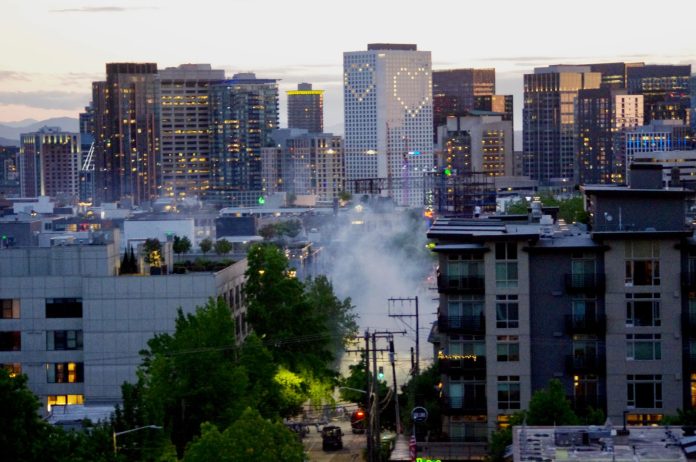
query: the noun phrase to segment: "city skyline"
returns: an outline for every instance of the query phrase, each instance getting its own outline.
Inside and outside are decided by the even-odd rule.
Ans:
[[[642,61],[647,63],[696,64],[696,44],[690,39],[688,28],[672,28],[666,23],[652,22],[642,9],[631,7],[628,2],[602,3],[595,1],[585,2],[583,9],[573,12],[573,21],[562,20],[553,2],[545,1],[505,5],[505,14],[491,15],[489,5],[448,5],[444,17],[442,8],[425,8],[413,1],[372,4],[360,0],[337,12],[322,10],[323,4],[311,0],[294,3],[272,2],[262,25],[268,36],[258,36],[258,21],[232,21],[233,16],[250,17],[257,5],[245,0],[238,0],[222,6],[205,1],[197,3],[201,20],[196,20],[182,2],[153,2],[119,1],[106,2],[54,1],[23,2],[12,0],[2,9],[7,22],[0,35],[5,43],[17,44],[7,49],[0,70],[0,123],[63,116],[75,117],[90,100],[91,81],[103,80],[106,62],[157,62],[159,69],[186,63],[209,63],[231,75],[236,72],[253,71],[260,78],[280,79],[281,126],[287,125],[285,93],[301,82],[311,82],[315,88],[325,90],[325,125],[328,132],[342,125],[343,113],[342,80],[342,53],[376,42],[416,43],[419,49],[432,52],[434,69],[496,67],[497,93],[515,95],[515,129],[521,129],[522,75],[549,64],[624,61]],[[674,0],[664,7],[685,17],[696,11],[696,5]],[[635,25],[621,28],[620,40],[607,33],[589,35],[588,30],[611,32],[619,23]],[[443,18],[459,17],[465,26],[441,27]],[[148,34],[122,34],[124,22],[135,30],[147,27]],[[669,37],[668,41],[646,40],[645,31],[648,26],[653,37]],[[172,33],[178,25],[186,25],[187,34]],[[203,14],[210,8],[227,14]],[[237,35],[253,39],[234,40]]]

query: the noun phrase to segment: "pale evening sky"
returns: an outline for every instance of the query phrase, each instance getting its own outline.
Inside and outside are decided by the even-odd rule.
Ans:
[[[284,91],[305,80],[326,91],[325,124],[328,129],[342,122],[342,51],[364,50],[369,42],[416,43],[420,50],[432,51],[433,69],[465,67],[496,67],[497,93],[514,94],[518,115],[522,104],[522,74],[538,66],[559,63],[630,61],[693,65],[696,72],[696,33],[690,21],[696,16],[696,0],[667,0],[656,3],[632,1],[474,0],[353,0],[342,2],[326,0],[195,0],[2,0],[0,7],[0,123],[30,118],[40,119],[58,116],[74,117],[90,101],[91,81],[104,79],[105,62],[156,62],[160,68],[186,63],[209,63],[228,72],[255,71],[258,77],[281,79],[281,126],[285,121]]]

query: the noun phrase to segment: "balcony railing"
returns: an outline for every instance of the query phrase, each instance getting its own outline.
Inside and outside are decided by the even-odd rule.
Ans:
[[[483,275],[477,276],[452,276],[441,274],[438,277],[438,291],[441,293],[485,293],[485,280]]]
[[[682,287],[687,290],[696,290],[696,272],[691,271],[681,272],[681,279]]]
[[[687,335],[692,338],[696,338],[696,313],[690,313],[682,313],[682,329],[685,330]]]
[[[596,355],[578,356],[568,355],[566,358],[566,372],[570,374],[584,374],[588,373],[597,374],[603,374],[605,370],[605,360],[604,356]]]
[[[564,277],[565,288],[567,293],[602,293],[605,289],[605,275],[602,273],[579,273],[577,274],[565,274]]]
[[[466,355],[445,355],[441,353],[438,356],[440,372],[446,374],[460,374],[464,372],[482,371],[486,369],[486,359],[484,356]]]
[[[590,407],[595,409],[606,410],[606,395],[571,395],[567,397],[575,411],[580,411],[585,410]]]
[[[487,413],[487,404],[485,396],[476,396],[472,397],[460,396],[454,397],[442,396],[442,406],[444,415],[481,415]]]
[[[604,335],[606,328],[606,320],[604,315],[589,316],[567,315],[565,317],[565,325],[566,333],[571,334],[591,334]]]
[[[485,318],[483,314],[475,316],[448,316],[442,315],[438,316],[438,328],[440,332],[459,333],[485,333]]]

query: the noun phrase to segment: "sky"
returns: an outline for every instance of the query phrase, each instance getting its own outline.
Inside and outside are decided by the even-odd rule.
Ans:
[[[347,2],[320,0],[195,0],[4,0],[0,1],[0,123],[63,116],[75,117],[90,101],[91,81],[104,79],[106,62],[156,62],[160,68],[186,63],[207,63],[231,73],[254,71],[259,78],[281,78],[281,127],[286,121],[284,92],[304,80],[325,91],[325,127],[329,130],[343,123],[342,81],[342,52],[366,49],[367,42],[416,43],[420,50],[432,51],[433,69],[472,67],[496,67],[497,94],[515,94],[516,128],[520,129],[522,100],[522,75],[537,66],[553,64],[622,61],[693,65],[696,72],[696,35],[689,19],[696,16],[696,0],[665,0],[650,6],[637,1],[615,0],[565,2],[557,0],[426,0],[351,0]]]

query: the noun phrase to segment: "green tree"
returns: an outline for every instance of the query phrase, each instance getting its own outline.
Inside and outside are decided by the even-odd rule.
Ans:
[[[162,262],[162,257],[161,253],[162,249],[162,245],[158,239],[154,238],[155,239],[147,239],[144,244],[143,249],[145,255],[144,259],[146,263],[154,267],[159,267]]]
[[[341,191],[338,196],[339,200],[346,202],[350,201],[352,198],[352,196],[350,192],[346,191]]]
[[[402,387],[404,398],[400,398],[402,423],[404,428],[410,428],[414,425],[411,419],[411,410],[416,406],[424,406],[428,411],[429,415],[428,419],[424,424],[420,424],[423,432],[429,432],[435,438],[442,434],[441,421],[442,414],[440,402],[441,398],[441,391],[440,386],[441,376],[439,370],[439,366],[436,361],[430,366],[411,378],[407,384]]]
[[[301,221],[297,220],[289,220],[275,224],[277,235],[283,235],[288,236],[292,238],[296,237],[302,229],[302,225]]]
[[[176,449],[179,458],[183,455],[185,446],[198,434],[201,423],[209,421],[225,429],[242,413],[249,379],[244,369],[236,365],[235,331],[229,308],[221,298],[216,301],[211,299],[204,307],[197,308],[195,314],[184,315],[180,309],[176,322],[175,334],[159,334],[148,342],[148,350],[143,352],[144,360],[138,371],[143,384],[144,400],[154,409]]]
[[[299,372],[304,369],[312,371],[319,377],[328,375],[327,366],[334,358],[329,347],[329,335],[325,318],[306,298],[303,283],[289,275],[287,258],[282,250],[276,246],[268,244],[256,244],[250,248],[247,256],[248,266],[246,273],[247,281],[244,289],[247,306],[247,319],[254,330],[268,345],[274,356],[275,361],[295,372]]]
[[[215,425],[207,423],[202,426],[201,437],[194,441],[187,450],[183,462],[207,462],[211,461],[228,462],[245,462],[250,460],[290,462],[302,462],[304,458],[304,451],[302,445],[294,434],[281,423],[265,421],[257,411],[247,408],[238,420],[223,432],[219,431]]]
[[[528,214],[528,209],[529,205],[526,200],[522,199],[515,202],[512,202],[508,204],[504,212],[509,215],[524,215]]]
[[[335,355],[342,353],[348,340],[358,334],[357,314],[350,298],[340,300],[335,294],[332,284],[325,275],[320,275],[315,278],[306,282],[305,294],[309,303],[324,321],[330,340],[330,347]]]
[[[368,394],[355,390],[365,390],[367,385],[367,375],[365,367],[365,354],[361,353],[360,361],[354,364],[349,366],[349,373],[347,377],[342,377],[339,382],[339,387],[344,387],[339,389],[339,393],[341,400],[351,402],[367,408],[368,404],[367,399]],[[380,397],[386,396],[388,389],[386,381],[378,381],[378,393]],[[369,376],[372,381],[372,374],[370,371]]]
[[[589,214],[584,209],[584,202],[582,197],[578,196],[561,201],[559,204],[559,218],[563,219],[568,223],[578,222],[585,223],[589,223]]]
[[[268,224],[261,227],[258,231],[259,235],[263,237],[265,240],[269,240],[273,238],[277,235],[277,232],[275,224]]]
[[[11,377],[6,369],[0,367],[0,398],[3,403],[3,408],[0,414],[0,446],[3,459],[13,461],[38,461],[42,459],[41,443],[51,433],[48,425],[41,420],[37,413],[40,403],[33,393],[27,387],[27,377],[21,374]]]
[[[217,255],[225,255],[229,253],[232,249],[232,244],[227,240],[223,238],[224,239],[217,240],[214,245],[214,249]]]
[[[537,390],[532,396],[529,403],[527,415],[527,423],[530,425],[575,425],[579,424],[579,420],[565,394],[562,383],[556,379],[549,380],[548,388]]]
[[[201,241],[199,245],[202,253],[205,254],[211,250],[213,246],[213,242],[210,238],[206,238]]]
[[[190,239],[186,236],[180,237],[175,234],[173,244],[173,251],[178,254],[188,253],[191,249],[192,245]]]

